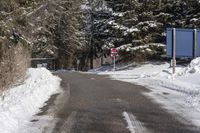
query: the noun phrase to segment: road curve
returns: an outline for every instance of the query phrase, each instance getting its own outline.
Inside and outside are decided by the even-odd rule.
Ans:
[[[56,100],[50,100],[50,102],[54,102],[57,104],[49,104],[49,107],[45,107],[43,114],[49,113],[47,108],[54,108],[54,112],[56,121],[55,127],[51,128],[53,129],[52,133],[131,133],[129,132],[136,133],[200,133],[199,128],[195,127],[185,120],[181,122],[181,117],[174,114],[169,113],[158,104],[153,102],[153,101],[142,93],[147,92],[148,94],[149,90],[141,86],[131,84],[119,81],[110,80],[107,76],[101,76],[90,74],[86,74],[67,72],[61,72],[56,74],[63,79],[61,85],[63,89],[63,93],[58,96]]]

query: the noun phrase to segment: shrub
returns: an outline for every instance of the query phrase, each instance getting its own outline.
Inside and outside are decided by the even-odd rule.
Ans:
[[[5,39],[6,40],[0,40],[0,78],[0,90],[5,90],[3,89],[7,88],[23,78],[27,69],[29,65],[29,54],[28,50],[21,45],[12,45],[10,41]]]
[[[16,21],[16,23],[22,26],[26,27],[28,23],[27,17],[24,15],[22,16],[17,17],[15,21]]]

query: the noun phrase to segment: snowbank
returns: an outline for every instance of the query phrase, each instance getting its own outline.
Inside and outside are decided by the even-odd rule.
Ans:
[[[48,100],[51,95],[57,92],[58,92],[61,80],[57,77],[52,75],[49,71],[44,68],[36,69],[30,68],[27,73],[27,75],[28,79],[21,85],[4,92],[0,98],[0,133],[13,133],[20,132],[18,130],[29,122],[31,117],[39,111],[39,108],[43,106],[44,102]]]
[[[193,60],[192,61],[189,65],[189,66],[181,70],[177,73],[178,76],[182,76],[190,74],[200,73],[200,58],[197,58]]]
[[[103,72],[99,71],[98,74],[104,74],[109,75],[112,79],[124,81],[133,83],[145,86],[152,90],[151,94],[147,94],[150,96],[157,102],[163,104],[167,109],[172,110],[176,112],[187,119],[192,121],[196,125],[200,126],[200,81],[199,83],[200,75],[200,58],[195,58],[187,67],[181,66],[176,66],[176,74],[172,75],[172,69],[169,63],[153,62],[149,62],[146,64],[132,68],[132,70],[125,70],[113,72],[104,70]],[[194,115],[191,114],[196,114]]]

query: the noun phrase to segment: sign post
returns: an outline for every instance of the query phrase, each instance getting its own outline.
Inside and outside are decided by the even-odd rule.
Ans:
[[[114,72],[116,69],[116,56],[118,56],[118,52],[116,48],[112,48],[111,51],[111,57],[113,57],[113,60],[114,64],[113,62],[114,66],[113,65],[114,68]]]
[[[173,69],[173,74],[175,74],[176,70],[175,71],[176,63],[176,30],[177,29],[173,28],[173,59],[172,63]]]
[[[194,35],[193,40],[194,38],[193,43],[193,58],[196,58],[196,54],[197,42],[197,29],[194,29],[194,33],[193,37]]]
[[[79,67],[80,61],[81,60],[77,59],[77,71],[79,71]]]
[[[114,55],[114,72],[116,70],[116,66],[115,61],[116,63],[116,57]]]

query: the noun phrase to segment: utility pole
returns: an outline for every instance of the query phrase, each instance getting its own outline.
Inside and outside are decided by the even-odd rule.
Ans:
[[[93,41],[94,37],[94,12],[95,8],[93,4],[92,5],[92,0],[89,0],[90,12],[89,10],[90,16],[90,20],[91,24],[90,31],[90,45],[89,43],[90,47],[90,69],[93,69],[93,65],[94,55],[94,39]]]
[[[94,21],[93,23],[94,20],[93,13],[91,13],[91,29],[90,42],[90,68],[93,69],[93,61],[94,57],[93,59],[94,55],[94,43],[93,36],[94,38],[93,33]]]

